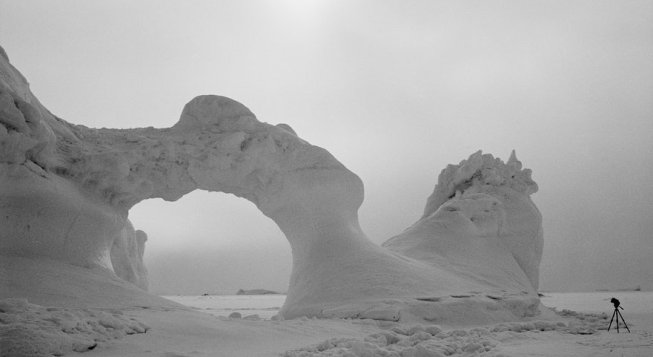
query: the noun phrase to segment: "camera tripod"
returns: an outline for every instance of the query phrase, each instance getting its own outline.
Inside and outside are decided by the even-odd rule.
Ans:
[[[622,321],[624,326],[625,326],[629,333],[630,333],[630,331],[624,319],[619,310],[620,307],[623,311],[623,307],[620,306],[620,301],[612,297],[611,301],[613,304],[615,308],[608,328],[608,332],[609,332],[613,321],[616,317],[616,327],[618,334],[619,332],[619,319],[621,318]]]

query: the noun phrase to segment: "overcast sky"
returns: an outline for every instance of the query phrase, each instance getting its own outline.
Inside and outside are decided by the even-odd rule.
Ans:
[[[60,1],[0,0],[0,42],[14,65],[29,79],[33,93],[55,114],[73,123],[94,127],[169,127],[176,122],[184,104],[198,94],[221,94],[244,103],[264,122],[290,124],[303,139],[328,150],[365,182],[366,197],[360,213],[362,227],[373,241],[380,243],[417,221],[441,169],[480,149],[506,159],[513,148],[541,189],[532,197],[544,216],[545,245],[541,277],[541,290],[570,291],[636,287],[653,290],[653,12],[653,1],[385,1],[381,0],[183,1]],[[174,203],[151,199],[133,208],[129,215],[135,226],[149,233],[146,254],[153,292],[167,294],[228,293],[242,287],[286,290],[291,262],[290,247],[277,226],[248,202],[226,194],[195,192]]]

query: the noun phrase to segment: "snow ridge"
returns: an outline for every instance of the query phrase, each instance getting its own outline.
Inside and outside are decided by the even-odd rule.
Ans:
[[[529,195],[537,192],[538,187],[531,177],[532,171],[528,169],[522,169],[522,163],[517,159],[515,151],[513,150],[508,161],[504,163],[500,158],[496,158],[491,154],[484,154],[479,150],[467,159],[461,161],[458,165],[450,164],[439,174],[437,183],[432,194],[428,198],[422,219],[432,214],[445,202],[454,197],[463,193],[478,190],[478,186],[488,185],[508,187],[522,194]]]

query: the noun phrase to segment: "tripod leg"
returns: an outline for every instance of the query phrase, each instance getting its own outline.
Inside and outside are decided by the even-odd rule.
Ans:
[[[621,317],[621,319],[624,325],[630,334],[630,331],[625,321],[625,320],[622,315],[619,311],[617,311],[618,315],[617,319],[618,318]]]
[[[615,310],[617,314],[616,317],[616,325],[617,331],[619,334],[619,317],[618,313],[619,314],[618,310]]]
[[[614,313],[613,311],[613,314],[609,324],[608,331],[609,332],[614,319],[616,314],[616,309]]]

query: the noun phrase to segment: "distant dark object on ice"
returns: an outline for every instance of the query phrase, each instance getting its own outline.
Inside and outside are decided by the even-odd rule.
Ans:
[[[279,292],[271,291],[272,290],[258,289],[253,289],[249,290],[239,289],[236,294],[237,295],[276,295],[280,294]]]
[[[619,292],[636,291],[641,291],[641,287],[642,286],[638,285],[637,286],[633,288],[617,289],[596,289],[597,292],[604,292],[615,291]]]

